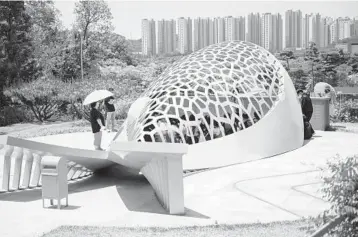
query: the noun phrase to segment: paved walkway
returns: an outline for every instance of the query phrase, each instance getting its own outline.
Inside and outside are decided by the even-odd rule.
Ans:
[[[240,164],[187,176],[184,180],[186,216],[175,216],[167,215],[156,199],[152,189],[144,179],[139,177],[134,180],[121,180],[96,176],[86,180],[70,185],[69,207],[62,210],[42,208],[41,189],[7,194],[0,194],[0,236],[38,236],[61,225],[131,226],[164,226],[169,227],[193,225],[204,225],[218,223],[241,223],[268,222],[284,220],[294,220],[310,216],[315,216],[327,208],[328,204],[321,199],[318,190],[320,186],[320,173],[317,168],[324,166],[327,160],[338,153],[344,156],[358,154],[358,134],[318,131],[317,135],[303,147],[294,151],[270,158]]]

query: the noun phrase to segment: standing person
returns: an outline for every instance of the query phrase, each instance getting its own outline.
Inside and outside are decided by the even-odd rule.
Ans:
[[[301,107],[304,121],[304,123],[308,123],[307,125],[305,124],[305,127],[309,125],[310,129],[312,134],[316,133],[315,132],[312,127],[309,123],[311,119],[312,118],[313,110],[313,108],[312,101],[308,92],[304,93],[303,90],[298,90],[298,92],[297,93],[301,103]]]
[[[214,140],[215,138],[219,138],[223,136],[222,135],[221,131],[219,127],[219,123],[216,121],[214,121],[213,126],[214,124],[213,136]]]
[[[303,90],[299,89],[298,91],[297,89],[297,95],[300,102],[301,104],[302,102]]]
[[[102,130],[106,129],[105,128],[105,123],[103,115],[100,113],[98,109],[100,104],[98,103],[100,102],[93,102],[95,103],[91,103],[90,120],[91,125],[93,134],[94,136],[94,144],[95,150],[104,150],[101,148],[102,134]]]
[[[312,101],[310,97],[309,93],[305,92],[307,93],[303,93],[302,99],[301,103],[302,109],[303,114],[305,115],[308,122],[311,120],[313,112],[313,108]]]
[[[108,132],[112,131],[113,132],[116,130],[114,129],[115,123],[115,113],[114,98],[115,97],[111,96],[106,99],[105,100],[104,102],[106,114],[106,127],[108,130]],[[113,93],[114,89],[112,88],[110,88],[107,90]],[[110,123],[111,125],[111,130],[110,127]]]
[[[325,95],[323,95],[327,98],[329,98],[329,112],[330,116],[333,116],[334,115],[334,111],[335,97],[334,93],[331,90],[329,86],[327,86],[325,90]]]

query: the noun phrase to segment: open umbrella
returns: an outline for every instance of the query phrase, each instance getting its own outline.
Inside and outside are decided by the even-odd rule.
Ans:
[[[107,98],[114,95],[114,94],[107,90],[95,90],[86,97],[83,103],[83,105],[87,105],[93,103]]]

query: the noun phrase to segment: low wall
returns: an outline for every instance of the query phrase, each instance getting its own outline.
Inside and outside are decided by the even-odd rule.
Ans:
[[[320,130],[324,131],[329,127],[330,123],[329,102],[329,98],[317,97],[311,97],[312,102],[313,106],[313,114],[310,122],[314,130]]]

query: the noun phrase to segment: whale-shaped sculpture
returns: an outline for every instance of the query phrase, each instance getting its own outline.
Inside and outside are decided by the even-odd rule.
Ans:
[[[140,98],[132,106],[133,115],[128,117],[120,139],[130,141],[149,142],[184,143],[190,144],[188,152],[184,159],[184,168],[202,168],[222,166],[275,155],[303,146],[303,126],[301,108],[292,81],[282,65],[274,56],[261,47],[248,42],[232,41],[212,45],[182,58],[169,67],[154,81],[150,85]]]

